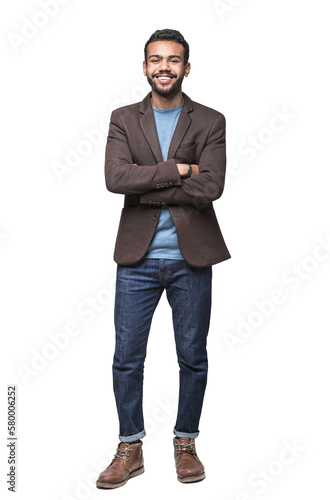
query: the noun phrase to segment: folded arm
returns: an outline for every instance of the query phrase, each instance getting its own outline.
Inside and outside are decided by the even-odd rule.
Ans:
[[[226,164],[226,127],[225,118],[221,113],[215,122],[209,133],[206,143],[199,160],[199,170],[198,174],[186,179],[181,180],[181,185],[172,187],[165,190],[152,190],[140,196],[140,204],[147,204],[151,202],[171,204],[206,204],[219,198],[223,191],[224,187]]]
[[[172,187],[181,185],[181,179],[177,165],[174,159],[167,160],[151,166],[150,165],[144,166],[134,164],[132,158],[126,134],[120,120],[119,114],[114,110],[111,116],[109,131],[107,141],[105,159],[105,174],[106,186],[109,191],[122,194],[141,194],[155,189],[161,184],[168,184]]]

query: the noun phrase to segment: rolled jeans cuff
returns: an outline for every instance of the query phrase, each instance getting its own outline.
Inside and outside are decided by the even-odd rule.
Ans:
[[[122,442],[129,443],[143,438],[146,434],[145,430],[142,431],[136,434],[129,436],[123,436],[119,435],[119,440]]]
[[[175,436],[179,438],[189,438],[193,439],[198,437],[199,433],[199,431],[192,433],[188,433],[176,431],[175,427],[173,431],[175,435]]]

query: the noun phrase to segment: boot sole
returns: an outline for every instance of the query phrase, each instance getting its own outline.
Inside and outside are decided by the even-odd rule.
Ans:
[[[204,472],[203,474],[196,476],[191,476],[180,478],[179,476],[177,477],[180,482],[183,483],[189,483],[198,482],[202,481],[206,476]]]
[[[111,484],[112,483],[106,483],[98,481],[96,483],[97,488],[108,489],[112,489],[120,487],[126,484],[129,479],[136,477],[144,473],[144,466],[142,466],[142,467],[131,472],[125,480],[119,483],[115,483]]]

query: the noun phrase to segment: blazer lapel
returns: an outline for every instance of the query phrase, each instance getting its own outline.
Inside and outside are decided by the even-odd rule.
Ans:
[[[180,114],[179,119],[174,132],[172,138],[169,148],[168,155],[168,159],[174,158],[177,150],[179,147],[191,123],[191,118],[189,114],[193,109],[192,103],[190,99],[187,95],[183,93],[184,101],[184,105]]]
[[[151,93],[149,93],[141,103],[140,107],[140,111],[143,115],[140,120],[141,128],[157,163],[163,162],[161,149],[158,137],[154,115],[150,101]],[[174,158],[174,156],[184,137],[191,123],[191,119],[189,114],[193,109],[192,101],[190,99],[187,95],[183,93],[184,101],[184,105],[182,110],[169,147],[168,155],[168,159]]]
[[[155,159],[157,163],[162,162],[162,154],[157,132],[155,120],[150,100],[151,94],[150,92],[144,99],[141,103],[140,110],[143,114],[140,120],[140,125],[143,133],[147,141]]]

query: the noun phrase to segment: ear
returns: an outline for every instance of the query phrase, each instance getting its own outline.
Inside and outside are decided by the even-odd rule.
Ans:
[[[191,67],[190,62],[188,62],[185,66],[184,74],[186,78],[189,75]]]
[[[146,75],[146,67],[147,69],[146,61],[143,61],[143,71],[145,77]]]

